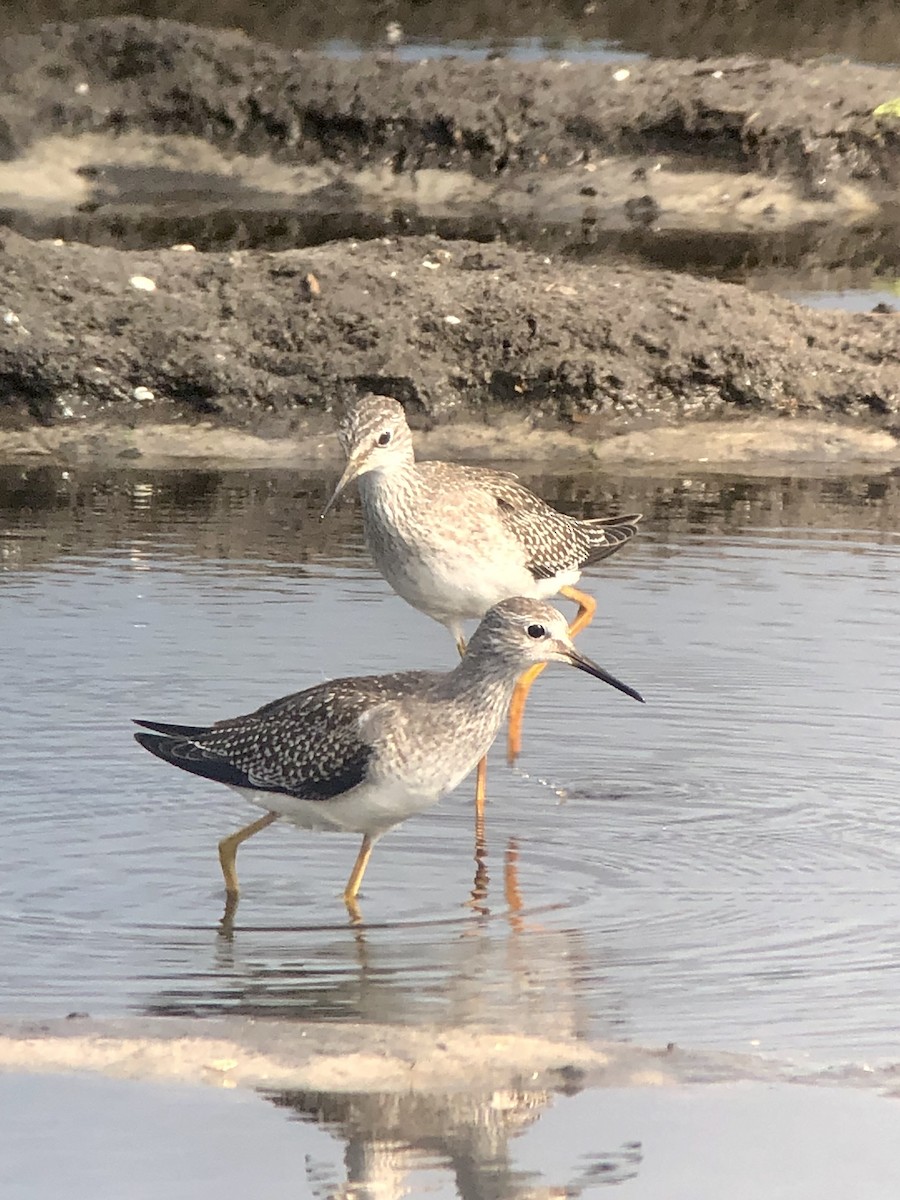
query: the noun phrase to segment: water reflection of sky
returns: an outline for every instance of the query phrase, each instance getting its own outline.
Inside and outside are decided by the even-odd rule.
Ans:
[[[789,295],[796,302],[813,308],[824,309],[835,309],[858,313],[870,312],[878,305],[885,305],[894,312],[900,304],[900,296],[896,290],[880,290],[874,288],[870,289],[804,292]]]
[[[896,1103],[865,1092],[791,1085],[727,1084],[689,1088],[603,1088],[566,1096],[501,1087],[489,1093],[337,1093],[302,1091],[271,1093],[267,1104],[250,1093],[136,1083],[72,1075],[56,1077],[0,1075],[0,1103],[7,1143],[0,1172],[5,1194],[18,1200],[41,1200],[64,1193],[70,1200],[99,1200],[126,1195],[131,1200],[216,1200],[225,1192],[288,1200],[347,1200],[353,1197],[432,1197],[436,1200],[544,1200],[556,1197],[622,1196],[626,1200],[755,1200],[762,1196],[789,1196],[797,1200],[894,1199],[900,1162]]]
[[[490,54],[501,55],[514,61],[532,62],[555,59],[576,63],[614,63],[646,59],[644,54],[623,49],[618,43],[601,39],[577,41],[528,37],[523,38],[476,41],[453,40],[443,41],[419,41],[407,39],[389,53],[399,61],[416,62],[426,59],[455,57],[468,61],[481,61]],[[386,44],[365,46],[347,39],[335,39],[322,43],[318,50],[334,58],[355,59],[374,50],[387,52]]]

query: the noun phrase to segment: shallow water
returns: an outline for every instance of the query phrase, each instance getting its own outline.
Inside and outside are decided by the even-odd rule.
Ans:
[[[877,305],[890,311],[895,311],[898,303],[898,293],[895,287],[891,289],[886,288],[826,290],[819,292],[801,293],[790,296],[797,302],[814,308],[843,310],[851,312],[871,312]]]
[[[645,708],[562,666],[544,674],[530,701],[521,769],[510,770],[495,751],[489,781],[488,886],[473,908],[471,785],[381,841],[365,881],[362,931],[351,929],[338,895],[357,849],[355,840],[274,826],[240,849],[243,896],[232,928],[220,929],[222,895],[215,841],[258,815],[228,791],[166,768],[131,741],[131,716],[202,722],[233,714],[331,675],[453,663],[450,637],[392,595],[365,558],[352,505],[319,523],[329,478],[229,472],[85,474],[5,468],[0,473],[0,628],[5,643],[3,861],[0,883],[0,1013],[33,1016],[142,1013],[237,1014],[410,1023],[429,1021],[725,1049],[755,1049],[824,1064],[896,1059],[900,904],[900,768],[895,751],[900,696],[895,478],[888,476],[825,480],[528,479],[555,503],[584,514],[641,506],[648,515],[644,536],[586,580],[600,598],[600,616],[579,644],[647,697]],[[523,912],[511,913],[504,894],[503,859],[514,838]]]
[[[605,63],[643,60],[647,55],[624,49],[620,43],[604,39],[591,39],[520,37],[507,39],[448,40],[444,41],[422,40],[406,40],[391,51],[384,51],[384,42],[376,42],[373,48],[388,53],[398,61],[416,62],[438,58],[458,58],[464,61],[481,61],[491,55],[516,61],[529,62],[558,59],[573,63]],[[373,46],[348,39],[336,39],[322,42],[317,48],[320,52],[336,58],[355,59],[372,52]]]

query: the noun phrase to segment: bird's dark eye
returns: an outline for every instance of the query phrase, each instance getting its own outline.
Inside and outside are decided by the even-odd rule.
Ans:
[[[392,435],[391,431],[387,430],[380,434],[377,440],[377,445],[383,447],[388,445],[392,439]]]
[[[528,636],[534,639],[540,639],[547,636],[547,631],[543,625],[539,624],[531,624],[527,627],[527,631]]]

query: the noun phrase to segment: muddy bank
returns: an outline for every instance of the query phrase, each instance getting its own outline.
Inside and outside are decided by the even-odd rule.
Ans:
[[[781,57],[833,56],[861,61],[893,63],[900,61],[900,35],[893,0],[796,0],[788,7],[779,0],[743,0],[739,6],[719,0],[599,0],[574,4],[567,0],[545,0],[538,6],[526,0],[463,0],[449,7],[441,0],[392,0],[389,11],[376,0],[347,0],[330,7],[276,0],[215,0],[28,0],[0,11],[0,32],[29,32],[48,22],[132,14],[245,30],[250,36],[286,47],[313,47],[333,40],[370,47],[383,45],[386,20],[400,21],[409,41],[433,43],[462,42],[503,48],[533,38],[548,50],[558,50],[570,42],[607,41],[627,52],[641,51],[658,56],[689,57],[743,53]]]
[[[288,248],[348,237],[437,233],[444,237],[523,242],[532,248],[586,259],[612,254],[660,265],[740,278],[762,266],[805,271],[850,261],[891,282],[900,262],[900,210],[892,201],[894,121],[871,116],[878,96],[900,84],[889,72],[734,60],[718,64],[521,62],[403,61],[370,55],[361,62],[287,53],[225,33],[130,20],[70,26],[0,44],[16,82],[0,95],[7,160],[0,163],[0,210],[6,223],[25,235],[145,249],[189,241],[199,249]]]
[[[334,244],[283,253],[199,254],[188,249],[123,253],[112,249],[33,242],[7,231],[0,256],[2,421],[7,442],[34,425],[56,428],[79,443],[113,428],[205,419],[207,427],[271,437],[321,437],[334,426],[325,416],[342,397],[368,389],[394,395],[425,422],[458,419],[496,422],[500,414],[524,417],[529,426],[561,426],[590,441],[691,421],[753,416],[839,420],[879,439],[876,457],[890,453],[900,399],[900,324],[894,315],[806,311],[784,300],[690,277],[610,265],[579,266],[507,247],[415,238]]]
[[[900,72],[841,63],[795,64],[749,60],[635,62],[624,75],[611,64],[437,60],[410,63],[369,58],[349,62],[313,54],[289,53],[230,31],[213,31],[171,22],[124,18],[45,27],[39,34],[12,36],[0,43],[0,113],[4,122],[4,158],[17,156],[38,137],[61,132],[143,132],[193,135],[242,152],[265,152],[297,162],[330,159],[349,165],[389,162],[396,171],[462,165],[480,177],[525,168],[557,167],[614,154],[684,154],[699,161],[737,164],[743,169],[796,176],[817,192],[844,179],[891,185],[898,181],[897,122],[876,120],[872,110],[900,93]]]

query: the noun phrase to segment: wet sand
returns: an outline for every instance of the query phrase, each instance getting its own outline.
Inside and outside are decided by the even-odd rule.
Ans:
[[[609,437],[592,436],[589,422],[571,431],[542,428],[509,413],[499,413],[492,422],[449,424],[416,434],[417,453],[422,457],[477,462],[515,461],[552,472],[596,469],[645,473],[649,467],[688,467],[701,474],[733,469],[765,476],[783,470],[818,475],[833,473],[852,475],[874,470],[892,471],[900,462],[900,442],[889,432],[821,421],[761,418],[724,422],[709,421],[682,428],[651,429]],[[264,437],[203,422],[187,425],[150,423],[133,429],[92,423],[88,431],[67,426],[43,427],[0,432],[0,463],[79,465],[108,468],[130,461],[149,468],[264,467],[340,469],[341,457],[332,417],[311,417],[289,438]]]

